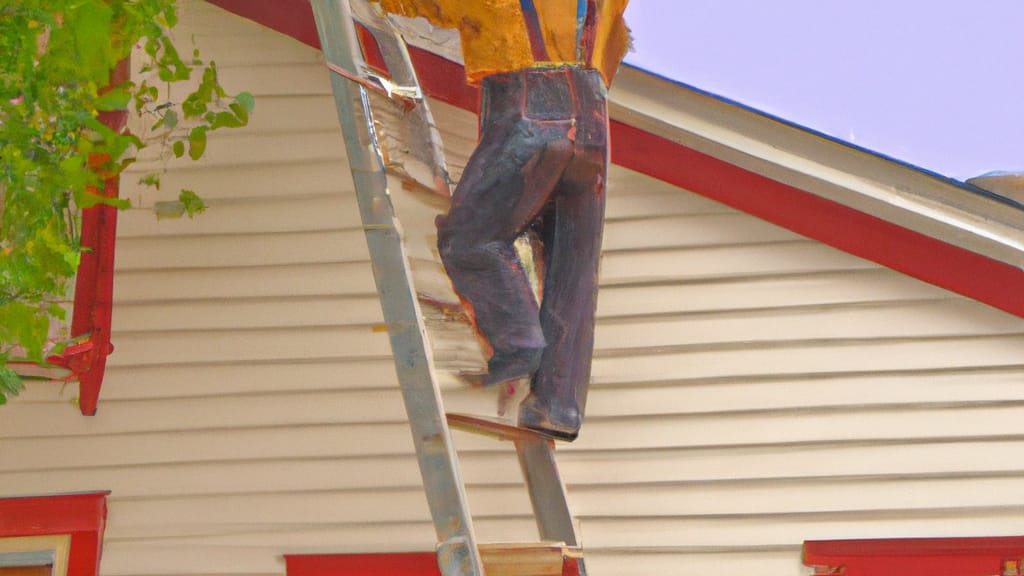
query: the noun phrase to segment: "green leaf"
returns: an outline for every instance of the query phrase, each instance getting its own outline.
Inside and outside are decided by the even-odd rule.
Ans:
[[[202,157],[206,147],[207,139],[206,135],[207,129],[205,126],[198,126],[191,130],[188,137],[189,145],[189,155],[192,160],[197,160]]]
[[[250,114],[254,111],[255,101],[254,97],[250,92],[244,91],[235,96],[235,101],[239,104],[245,109],[246,113]]]
[[[185,151],[185,146],[184,141],[180,140],[176,140],[172,146],[172,150],[176,158],[180,158],[184,155]]]
[[[0,405],[6,403],[8,397],[16,396],[24,389],[24,385],[20,376],[13,370],[5,366],[0,366]]]
[[[109,91],[99,96],[95,103],[97,110],[104,111],[110,111],[125,110],[131,98],[131,94],[126,86],[120,86]]]
[[[116,62],[110,43],[113,10],[103,2],[79,2],[74,10],[64,18],[64,26],[68,27],[74,38],[75,47],[83,72],[88,72],[88,78],[97,85],[104,85],[109,77],[109,71]]]
[[[156,173],[152,173],[146,175],[139,179],[138,183],[145,186],[149,186],[153,187],[157,190],[161,189],[160,188],[160,175]]]
[[[209,113],[203,117],[209,124],[210,130],[215,130],[221,128],[230,128],[241,127],[245,125],[245,123],[233,113],[221,111],[223,112]]]
[[[206,209],[206,205],[198,195],[194,191],[183,188],[179,194],[179,202],[181,202],[189,218],[193,218],[197,214],[204,212]]]
[[[177,113],[173,110],[167,110],[164,115],[163,120],[163,125],[167,127],[168,129],[172,129],[176,127],[178,123],[178,118]]]

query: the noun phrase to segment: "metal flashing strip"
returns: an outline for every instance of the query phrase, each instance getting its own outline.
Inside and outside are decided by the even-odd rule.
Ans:
[[[954,182],[813,133],[721,99],[629,67],[623,67],[610,94],[612,118],[771,179],[1019,269],[1024,268],[1024,211]]]

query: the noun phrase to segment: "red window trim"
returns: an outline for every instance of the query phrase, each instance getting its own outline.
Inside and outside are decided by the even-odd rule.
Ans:
[[[70,535],[70,546],[68,562],[68,576],[94,576],[98,575],[107,512],[106,499],[108,491],[64,495],[0,498],[0,538],[29,536]]]
[[[816,574],[840,574],[846,576],[993,576],[1006,574],[1017,575],[1024,573],[1021,562],[1024,557],[1024,537],[978,537],[974,538],[938,538],[815,541],[806,541],[803,547],[804,565],[817,568]]]

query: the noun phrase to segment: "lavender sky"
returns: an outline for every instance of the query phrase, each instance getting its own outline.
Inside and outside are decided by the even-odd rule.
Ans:
[[[627,13],[636,48],[626,62],[889,156],[961,180],[993,170],[1024,170],[1024,0],[632,0]]]

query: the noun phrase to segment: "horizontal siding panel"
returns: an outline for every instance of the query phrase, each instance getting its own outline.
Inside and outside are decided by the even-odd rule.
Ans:
[[[879,373],[870,375],[794,378],[784,377],[746,380],[683,381],[673,385],[613,387],[593,387],[588,397],[588,415],[593,416],[631,416],[682,413],[730,412],[748,410],[784,410],[797,408],[890,407],[903,404],[919,406],[956,403],[962,404],[1024,401],[1024,368],[1002,372],[984,372],[892,374]]]
[[[602,318],[635,315],[649,315],[722,310],[752,310],[851,303],[890,302],[925,300],[952,300],[953,294],[934,286],[881,269],[875,268],[858,270],[775,277],[723,279],[708,282],[624,285],[605,285],[601,287],[598,300],[598,316]]]
[[[687,350],[649,350],[620,354],[598,353],[593,362],[592,381],[600,384],[673,381],[682,379],[738,377],[761,375],[803,375],[890,371],[955,369],[979,367],[1020,367],[1024,337],[1018,336],[966,339],[940,339],[905,341],[866,340],[771,343],[756,345],[736,345],[705,349],[694,347]]]
[[[293,393],[304,391],[357,389],[385,389],[398,387],[393,360],[389,357],[373,359],[343,358],[240,363],[227,362],[197,363],[184,361],[150,366],[108,366],[103,387],[103,399],[122,400],[157,398],[180,398],[258,393]],[[78,390],[58,382],[32,381],[16,402],[65,402]],[[471,395],[485,392],[478,389],[470,389],[450,375],[443,372],[437,375],[441,388],[455,390],[459,394]]]
[[[329,71],[322,62],[277,64],[241,67],[228,67],[218,73],[223,86],[243,86],[258,98],[264,96],[321,95],[331,95]]]
[[[695,448],[745,449],[790,444],[893,442],[902,439],[905,443],[948,442],[956,438],[978,442],[1020,438],[1024,433],[1019,423],[1024,407],[1016,405],[1004,407],[977,407],[922,410],[908,409],[869,412],[861,411],[806,413],[757,413],[669,416],[623,419],[589,418],[578,442],[562,449],[565,455],[578,451],[608,451]],[[413,453],[405,419],[391,423],[293,426],[222,429],[58,437],[17,437],[4,440],[4,452],[9,456],[0,463],[0,470],[8,471],[89,466],[119,466],[176,462],[209,462],[269,458],[376,456]],[[497,447],[491,439],[460,433],[455,441],[461,450],[492,451]],[[808,466],[823,468],[823,462],[808,462]],[[623,425],[633,431],[628,436],[622,433]]]
[[[253,66],[253,54],[259,54],[259,65],[297,64],[306,64],[316,61],[319,56],[318,51],[296,40],[285,38],[267,28],[256,26],[237,18],[245,27],[233,26],[224,31],[204,28],[199,15],[189,15],[179,24],[199,31],[192,35],[192,39],[204,54],[216,55],[216,60],[219,70],[239,66],[246,67]],[[219,20],[228,20],[209,13],[211,9],[205,8],[201,11],[206,14],[206,18],[215,18]],[[275,49],[269,50],[264,49],[268,43],[273,43]]]
[[[918,303],[901,302],[884,305],[821,309],[773,310],[758,312],[745,311],[741,313],[647,317],[635,320],[624,319],[598,322],[595,345],[598,350],[621,349],[731,342],[761,342],[824,339],[840,334],[845,338],[880,338],[1024,334],[1024,320],[971,301],[939,301]],[[900,322],[889,322],[899,316]]]
[[[171,462],[214,462],[260,458],[297,458],[306,457],[414,454],[408,424],[404,422],[387,424],[326,425],[295,427],[205,430],[120,434],[102,436],[32,437],[27,431],[17,438],[3,439],[5,459],[0,460],[0,470],[22,470],[45,469],[58,465],[62,467],[117,466]],[[22,490],[33,490],[30,485]]]
[[[117,244],[116,263],[117,269],[127,271],[160,268],[218,268],[226,266],[251,266],[292,265],[308,263],[365,261],[369,258],[363,231],[359,229],[287,232],[272,234],[229,234],[210,236],[185,236],[166,238],[129,238]]]
[[[416,458],[411,453],[401,456],[354,457],[327,459],[274,459],[216,462],[187,462],[123,467],[117,475],[111,475],[106,467],[78,468],[74,474],[62,474],[56,468],[43,475],[36,471],[0,473],[0,480],[8,486],[32,485],[37,493],[59,493],[80,490],[82,486],[103,486],[121,499],[205,496],[232,494],[255,494],[311,492],[350,489],[413,489],[423,491]],[[463,471],[470,483],[480,476],[486,477],[499,469],[504,483],[513,487],[522,485],[522,480],[514,452],[509,445],[503,453],[476,453],[466,459]]]
[[[657,251],[638,251],[604,252],[601,268],[601,282],[610,284],[751,276],[760,276],[827,271],[854,270],[875,267],[872,263],[834,250],[826,246],[809,241],[766,245],[721,246]]]
[[[335,159],[305,160],[298,162],[279,162],[271,161],[247,165],[243,169],[238,166],[195,164],[202,169],[169,171],[161,176],[162,187],[160,192],[138,185],[138,179],[147,172],[136,170],[126,172],[121,181],[121,196],[131,199],[134,206],[152,206],[152,201],[175,199],[182,188],[194,189],[202,198],[210,200],[226,198],[276,198],[300,203],[304,197],[344,193],[354,196],[350,173],[346,164]]]
[[[200,171],[216,166],[226,166],[239,167],[270,162],[276,163],[326,161],[346,162],[344,142],[339,133],[330,129],[316,132],[274,133],[266,134],[249,131],[230,133],[215,133],[209,137],[206,152],[198,163],[187,158],[169,159],[163,162],[146,151],[133,168],[133,172],[142,173],[167,169],[188,172]],[[160,150],[154,150],[151,154],[157,154]]]
[[[279,327],[358,325],[383,323],[379,299],[374,295],[347,297],[333,296],[286,297],[256,299],[190,300],[174,302],[142,303],[122,303],[113,309],[113,324],[119,332],[183,330],[272,328]]]
[[[361,226],[355,196],[331,194],[293,198],[263,198],[248,200],[207,200],[207,210],[193,219],[184,218],[156,220],[154,212],[149,210],[131,210],[120,215],[118,221],[118,246],[125,244],[127,239],[190,235],[197,236],[236,234],[299,232],[352,228]]]
[[[940,508],[932,511],[911,512],[893,511],[869,513],[827,513],[807,515],[795,515],[704,518],[647,518],[637,517],[626,522],[612,518],[581,518],[580,523],[582,532],[587,535],[586,546],[592,549],[641,549],[657,554],[656,548],[669,549],[680,548],[748,550],[766,546],[790,546],[808,540],[871,538],[910,538],[988,536],[1020,536],[1023,515],[1019,509],[1003,507],[997,510],[945,510]]]
[[[644,187],[645,192],[639,193],[629,190],[629,181],[621,176],[625,169],[613,170],[609,176],[609,194],[606,201],[606,228],[619,223],[640,219],[670,215],[729,215],[735,213],[727,207],[694,194],[680,193],[680,189],[658,190],[661,186]]]
[[[790,546],[788,550],[770,550],[762,551],[750,550],[736,551],[729,553],[701,551],[689,552],[655,552],[650,550],[625,552],[585,551],[587,572],[598,575],[641,576],[665,576],[667,567],[671,567],[671,576],[706,576],[742,574],[755,574],[759,576],[795,576],[808,573],[801,563],[801,550],[799,546]]]
[[[687,247],[762,243],[802,240],[800,236],[772,224],[738,213],[729,214],[697,215],[635,219],[607,222],[604,229],[603,250],[633,250],[647,248]]]
[[[674,486],[646,486],[641,490],[624,490],[622,486],[600,487],[574,487],[570,497],[574,514],[582,518],[594,515],[612,517],[692,517],[699,516],[805,514],[873,512],[886,510],[925,511],[941,508],[949,514],[961,509],[995,508],[1002,507],[1021,510],[1024,505],[1024,483],[1020,476],[998,478],[938,479],[854,479],[828,480],[750,481],[727,483],[682,484]],[[505,491],[490,487],[488,498],[500,499]]]
[[[338,262],[314,264],[245,267],[193,268],[155,270],[117,271],[114,282],[115,303],[132,302],[177,301],[201,298],[305,296],[377,294],[370,263],[366,262]]]
[[[574,501],[585,496],[589,514],[612,510],[620,504],[604,504],[594,495],[613,490],[625,491],[639,499],[668,490],[698,491],[707,484],[773,487],[772,480],[807,485],[828,486],[837,483],[880,485],[912,481],[957,480],[958,485],[975,486],[974,481],[1014,479],[1022,473],[1020,465],[1008,456],[1021,448],[1021,439],[1001,441],[939,442],[899,445],[892,443],[877,445],[773,446],[723,449],[674,449],[623,454],[580,450],[563,451],[559,458],[560,469]],[[25,493],[57,493],[79,490],[82,486],[103,487],[123,498],[249,494],[379,488],[421,488],[416,458],[409,455],[330,458],[291,458],[204,462],[173,462],[122,467],[115,476],[104,466],[81,468],[52,468],[47,471],[0,472],[0,480],[7,486],[31,486]],[[465,451],[460,459],[461,474],[474,494],[498,485],[525,490],[512,446],[499,443],[492,452]],[[74,474],[62,474],[61,470],[75,470]]]
[[[225,362],[263,361],[275,359],[352,358],[388,356],[390,352],[387,333],[370,326],[353,327],[320,327],[203,331],[170,331],[166,332],[121,334],[117,344],[117,354],[111,355],[109,363],[113,366],[131,366],[172,363],[184,360],[190,362]]]
[[[171,547],[191,548],[208,546],[212,549],[246,546],[277,550],[285,550],[289,553],[322,553],[383,552],[433,550],[436,546],[433,525],[425,517],[422,521],[355,523],[342,522],[291,524],[271,522],[256,525],[222,524],[214,525],[197,523],[164,526],[155,524],[140,525],[127,534],[107,528],[105,541],[112,541],[132,549]],[[474,526],[481,542],[537,542],[536,526],[532,517],[521,516],[506,518],[476,516]]]
[[[668,448],[683,446],[741,446],[771,444],[842,441],[877,441],[902,439],[908,442],[925,440],[948,439],[951,435],[965,439],[1018,436],[1024,433],[1024,426],[1018,426],[1013,420],[1024,415],[1024,404],[1014,403],[1003,406],[910,408],[893,408],[885,410],[776,411],[652,416],[633,418],[590,418],[578,442],[581,449],[598,447],[609,450]],[[625,429],[631,430],[628,435],[621,433]]]
[[[248,428],[264,426],[309,425],[347,423],[371,423],[377,421],[402,422],[405,418],[399,389],[387,390],[322,392],[286,395],[204,398],[200,403],[194,399],[162,399],[151,401],[105,402],[103,419],[83,419],[61,418],[67,408],[59,404],[36,403],[24,406],[0,422],[0,437],[12,437],[15,431],[27,429],[30,423],[45,421],[51,424],[38,430],[36,436],[67,436],[85,434],[126,434],[135,432]]]
[[[195,397],[124,401],[113,400],[104,403],[104,419],[64,418],[68,411],[65,403],[28,403],[0,421],[0,437],[15,437],[18,431],[30,429],[32,423],[47,422],[51,423],[35,431],[34,437],[118,434],[178,430],[203,430],[336,424],[367,424],[377,422],[405,423],[406,415],[399,388],[359,388],[357,381],[351,389],[298,393],[208,397],[200,399]],[[469,412],[491,411],[495,399],[490,392],[470,389],[453,395],[449,407],[452,411]],[[344,372],[336,376],[339,380],[349,378]]]
[[[559,467],[572,495],[577,486],[618,485],[629,491],[642,491],[653,485],[729,481],[757,481],[774,479],[887,478],[929,477],[964,477],[1018,475],[1024,468],[1016,459],[1008,457],[1022,447],[1024,439],[1018,437],[996,440],[978,440],[956,439],[909,442],[896,439],[865,441],[841,441],[795,444],[695,447],[672,447],[656,449],[639,449],[629,452],[603,450],[592,442],[585,442],[590,428],[588,421],[581,436],[581,449],[559,451]],[[472,469],[474,482],[513,481],[509,471],[493,470],[485,472],[476,465],[478,454],[470,453],[463,457],[468,475]]]

